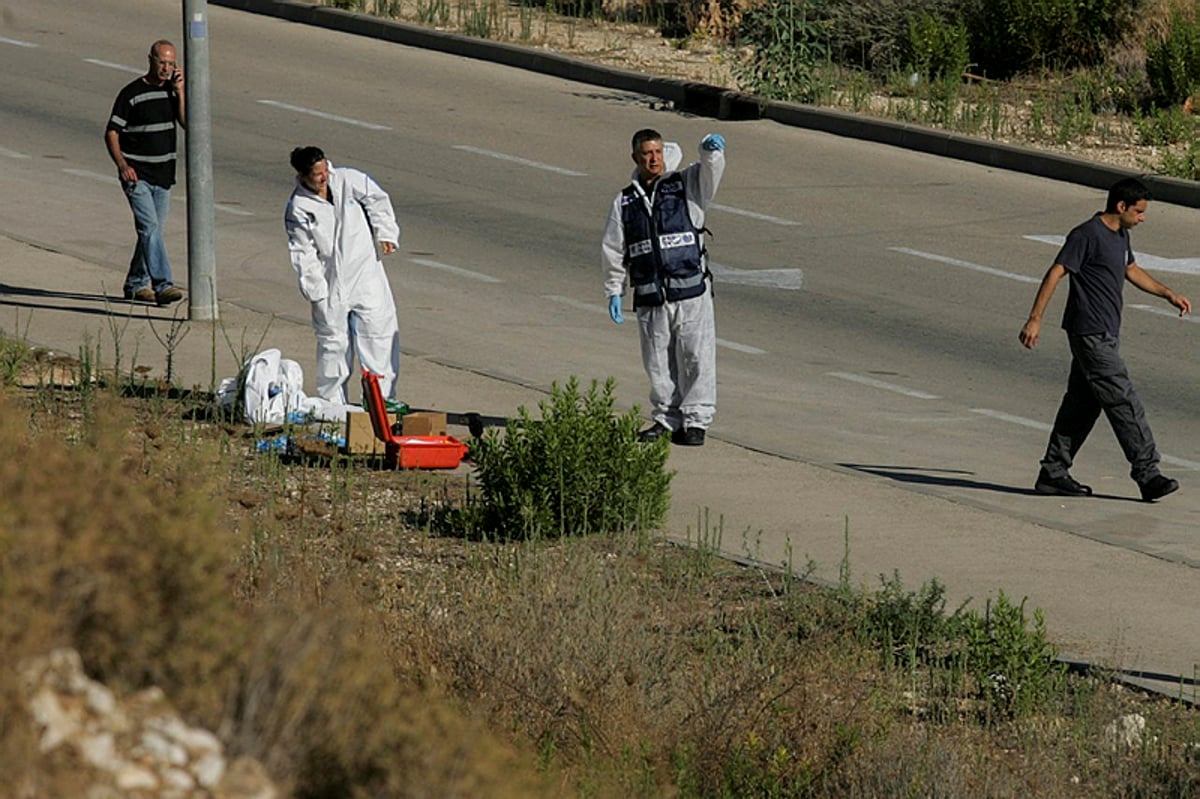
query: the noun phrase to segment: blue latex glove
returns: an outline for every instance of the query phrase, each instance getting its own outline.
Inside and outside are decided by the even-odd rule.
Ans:
[[[623,318],[621,306],[621,297],[618,295],[614,295],[609,298],[609,315],[613,322],[619,325],[623,323]]]
[[[700,146],[702,150],[709,151],[723,151],[725,147],[725,141],[722,135],[717,133],[710,133],[702,139]]]

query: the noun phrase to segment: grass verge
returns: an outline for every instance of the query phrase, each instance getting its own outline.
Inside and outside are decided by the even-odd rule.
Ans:
[[[647,531],[503,541],[436,534],[428,521],[467,500],[466,476],[382,471],[345,459],[305,461],[256,452],[240,429],[197,421],[196,407],[159,399],[125,399],[101,385],[89,390],[0,390],[0,604],[0,757],[12,781],[70,779],[39,759],[11,668],[21,657],[65,645],[79,649],[91,673],[121,694],[156,683],[191,721],[216,730],[232,754],[254,755],[295,796],[874,797],[1194,797],[1200,790],[1200,717],[1189,704],[1128,691],[1096,674],[1072,677],[1056,666],[1039,618],[1003,596],[981,613],[945,609],[937,583],[908,591],[895,574],[871,592],[818,588],[791,575],[730,564],[706,548],[680,548]]]

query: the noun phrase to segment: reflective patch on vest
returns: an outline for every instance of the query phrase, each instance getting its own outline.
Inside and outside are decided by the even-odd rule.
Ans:
[[[662,250],[695,246],[696,242],[696,235],[692,232],[683,232],[681,233],[664,234],[659,237],[659,245]]]
[[[628,253],[629,257],[634,258],[651,253],[653,248],[651,240],[638,241],[628,246]]]

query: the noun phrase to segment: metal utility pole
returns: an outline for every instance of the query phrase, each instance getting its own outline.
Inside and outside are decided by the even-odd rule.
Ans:
[[[212,173],[212,151],[207,0],[183,0],[184,49],[187,129],[186,134],[189,300],[189,319],[205,321],[218,319],[215,266],[214,227],[214,199]]]

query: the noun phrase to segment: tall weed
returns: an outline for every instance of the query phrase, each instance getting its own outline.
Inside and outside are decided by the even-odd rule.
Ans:
[[[738,33],[739,42],[748,49],[747,55],[733,65],[734,74],[742,85],[754,93],[767,99],[810,102],[823,92],[822,76],[818,67],[827,60],[825,26],[816,15],[816,3],[812,0],[765,0],[744,14]]]

